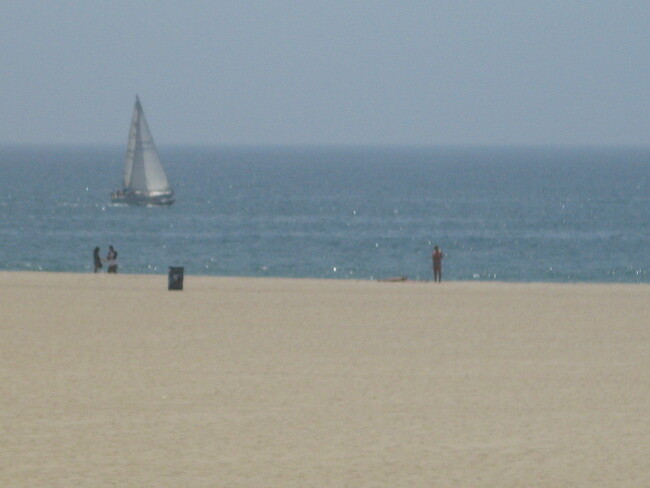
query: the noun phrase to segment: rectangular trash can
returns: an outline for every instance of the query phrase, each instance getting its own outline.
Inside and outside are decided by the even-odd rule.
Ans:
[[[183,290],[183,283],[184,267],[169,267],[168,282],[168,290]]]

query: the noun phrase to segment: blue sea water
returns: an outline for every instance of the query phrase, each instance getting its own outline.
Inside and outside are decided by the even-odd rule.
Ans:
[[[371,279],[399,276],[422,280],[431,280],[431,250],[437,243],[445,253],[443,279],[454,280],[572,282],[650,282],[650,148],[456,147],[429,148],[303,147],[160,147],[161,158],[176,192],[177,203],[167,208],[113,206],[108,194],[121,182],[124,147],[73,147],[0,146],[0,270],[92,272],[92,248],[100,246],[104,256],[110,243],[119,251],[120,273],[167,273],[169,266],[185,266],[186,274]]]

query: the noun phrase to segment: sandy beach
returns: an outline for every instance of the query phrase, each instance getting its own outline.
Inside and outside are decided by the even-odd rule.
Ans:
[[[400,487],[650,487],[650,285],[443,283],[224,278],[186,276],[184,291],[167,291],[167,275],[130,275],[0,272],[0,486],[7,487]]]

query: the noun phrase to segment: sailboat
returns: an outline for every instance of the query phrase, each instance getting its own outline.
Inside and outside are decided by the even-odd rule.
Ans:
[[[123,189],[111,193],[112,203],[118,203],[136,205],[171,205],[174,201],[174,194],[161,163],[158,152],[151,134],[139,99],[137,95],[130,127],[124,171]]]

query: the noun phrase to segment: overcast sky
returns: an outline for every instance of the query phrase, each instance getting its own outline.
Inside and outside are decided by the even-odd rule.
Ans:
[[[571,144],[650,144],[650,1],[443,0],[361,1],[350,0],[184,1],[51,1],[5,0],[0,3],[0,143],[96,143],[125,144],[135,95],[139,94],[157,144]]]

